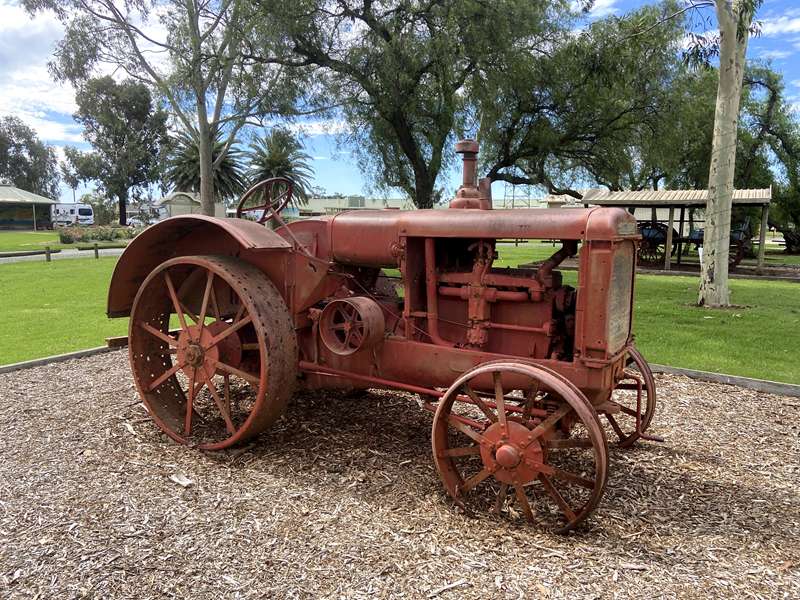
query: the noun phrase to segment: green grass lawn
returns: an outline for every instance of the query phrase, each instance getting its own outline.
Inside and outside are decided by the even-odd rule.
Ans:
[[[108,320],[105,315],[107,291],[116,258],[58,260],[50,263],[44,261],[12,263],[0,265],[0,365],[103,345],[106,336],[125,335],[127,331],[127,319]]]
[[[657,363],[800,384],[800,363],[797,359],[797,350],[800,346],[800,284],[769,281],[731,280],[733,301],[747,308],[724,310],[701,309],[693,306],[697,293],[697,279],[688,277],[637,276],[634,326],[638,344],[649,361]],[[0,264],[0,364],[4,364],[101,345],[107,336],[127,334],[127,319],[106,319],[105,306],[108,285],[116,258]],[[551,245],[540,244],[501,248],[503,263],[513,265],[547,257],[553,250]],[[565,281],[573,282],[576,272],[564,272]]]
[[[94,242],[82,242],[70,244],[63,244],[59,242],[59,236],[57,231],[0,231],[0,252],[29,251],[44,250],[47,245],[53,250],[93,246]],[[127,242],[129,240],[118,240],[111,241],[97,241],[99,247],[118,246]]]
[[[48,245],[53,249],[62,247],[59,240],[58,232],[52,231],[41,231],[37,232],[29,231],[0,231],[0,252],[38,250],[42,250]]]

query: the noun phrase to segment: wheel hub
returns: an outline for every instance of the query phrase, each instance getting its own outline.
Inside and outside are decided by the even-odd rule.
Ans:
[[[215,323],[204,327],[201,333],[199,325],[194,324],[181,331],[178,339],[177,352],[177,361],[183,364],[182,371],[187,377],[198,376],[204,379],[212,378],[215,374],[217,361],[221,359],[221,343],[213,344],[214,336],[220,331],[220,327],[214,327]],[[235,333],[225,339],[236,337]]]
[[[544,452],[538,439],[525,446],[531,429],[518,422],[509,420],[505,429],[498,423],[494,423],[485,431],[484,436],[486,443],[481,445],[481,457],[485,467],[493,472],[495,478],[503,483],[516,484],[526,484],[537,479],[544,457]]]
[[[191,366],[196,368],[201,366],[204,361],[204,349],[199,344],[193,343],[188,343],[185,353],[186,362]]]
[[[495,458],[498,464],[507,469],[511,469],[517,466],[521,460],[521,454],[513,444],[503,444],[495,451]]]

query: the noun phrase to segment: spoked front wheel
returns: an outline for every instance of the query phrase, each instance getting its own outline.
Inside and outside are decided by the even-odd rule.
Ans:
[[[129,330],[129,354],[134,379],[144,404],[159,427],[176,441],[206,449],[222,449],[252,437],[263,431],[281,415],[293,390],[296,376],[297,344],[288,309],[278,291],[262,272],[251,265],[224,256],[191,256],[172,259],[163,263],[150,274],[139,289],[132,309]]]
[[[628,356],[623,378],[619,381],[611,396],[611,400],[608,404],[608,409],[602,413],[618,440],[618,445],[625,448],[631,446],[644,435],[650,425],[656,410],[656,384],[650,367],[639,351],[632,345],[628,350]],[[630,369],[633,365],[637,370]]]
[[[482,506],[495,512],[520,516],[547,529],[562,532],[572,529],[587,517],[599,503],[604,490],[608,467],[607,443],[603,429],[593,408],[580,391],[558,374],[545,368],[527,364],[498,362],[481,365],[461,376],[448,390],[439,403],[433,422],[432,447],[435,464],[447,491],[464,510]]]

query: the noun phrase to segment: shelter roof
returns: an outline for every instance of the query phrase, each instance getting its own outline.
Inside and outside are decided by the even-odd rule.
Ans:
[[[10,184],[0,183],[0,203],[7,204],[45,204],[49,205],[57,203],[56,201],[16,187]]]
[[[613,206],[628,207],[632,206],[659,207],[705,206],[708,194],[707,190],[694,190],[690,189],[666,190],[610,191],[599,188],[580,190],[584,197],[580,200],[564,195],[551,195],[544,199],[550,202],[561,200],[566,204],[590,204],[600,206]],[[762,205],[770,203],[772,196],[771,187],[761,189],[742,189],[734,190],[733,197],[733,205]]]

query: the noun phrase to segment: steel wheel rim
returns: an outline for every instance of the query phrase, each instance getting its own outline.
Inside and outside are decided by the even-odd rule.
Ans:
[[[434,462],[447,491],[461,507],[467,510],[468,496],[488,481],[497,492],[493,499],[493,513],[503,513],[507,502],[511,511],[511,499],[523,517],[556,532],[565,532],[576,527],[596,508],[604,492],[608,467],[607,444],[604,431],[593,409],[577,388],[552,371],[521,363],[491,362],[463,374],[448,390],[438,405],[433,424],[432,443]],[[548,416],[530,400],[530,391],[515,404],[515,397],[504,392],[511,389],[503,382],[503,373],[522,377],[537,383],[532,397],[538,398],[539,389],[553,390],[553,397],[561,397],[560,406]],[[583,450],[584,457],[591,455],[591,477],[562,469],[564,451]],[[576,417],[587,436],[572,441],[558,440],[551,436],[561,423]],[[484,393],[471,389],[470,382],[488,375],[495,381],[494,402]],[[498,400],[501,396],[509,435],[506,440],[496,438],[501,419]],[[456,404],[469,405],[472,414],[468,416],[452,409]],[[575,490],[565,493],[565,486],[586,489],[575,504]],[[528,446],[522,446],[528,436],[538,436]],[[461,434],[459,443],[450,434],[454,430]],[[469,419],[456,425],[453,417]],[[561,506],[557,496],[566,501],[567,509]],[[492,422],[485,409],[494,414],[496,421]],[[479,422],[484,428],[471,424],[469,420]],[[481,413],[486,416],[482,419],[472,417]],[[484,494],[484,504],[492,495]],[[499,379],[502,396],[496,388]],[[526,415],[529,406],[535,408]],[[539,499],[547,500],[548,506]]]
[[[634,346],[628,349],[628,359],[626,367],[634,364],[637,368],[641,377],[643,410],[640,414],[641,425],[640,429],[641,433],[645,433],[652,421],[656,408],[656,387],[654,378],[649,366],[641,354]],[[641,436],[635,429],[635,421],[636,415],[635,402],[626,401],[619,393],[616,398],[612,390],[611,402],[623,407],[621,411],[617,416],[604,413],[605,418],[614,434],[619,438],[617,445],[624,448],[632,446]],[[624,379],[619,382],[615,391],[628,388],[622,388]],[[622,418],[618,415],[623,414],[627,416]],[[631,377],[626,380],[632,381]]]
[[[159,428],[175,441],[209,450],[223,449],[249,437],[265,402],[268,374],[266,370],[266,342],[264,338],[264,325],[250,296],[236,280],[236,274],[220,261],[202,257],[180,257],[164,262],[150,274],[140,288],[133,305],[129,329],[129,354],[134,379],[142,401]],[[206,273],[203,298],[207,312],[213,303],[224,303],[214,282],[221,281],[238,297],[243,315],[235,315],[225,330],[221,331],[220,319],[201,327],[197,320],[190,326],[191,316],[183,303],[193,301],[180,296],[183,289],[170,271],[192,269],[182,282],[188,282],[200,268]],[[247,334],[248,341],[240,345],[251,345],[248,351],[258,353],[258,372],[252,372],[224,362],[217,348],[231,338]],[[216,406],[225,429],[225,434],[212,441],[197,441],[199,410],[200,399]],[[203,354],[202,363],[188,366],[194,371],[194,394],[188,394],[192,376],[184,374],[188,384],[182,384],[180,375],[185,369],[181,366],[192,353],[186,349],[188,339],[197,343],[199,329],[206,346],[225,332],[224,337]],[[233,387],[230,382],[234,377],[247,382],[247,388],[254,389],[249,409],[245,409],[246,417],[234,415],[231,409]],[[168,315],[177,314],[167,277],[184,311],[183,318],[178,317],[180,332],[177,337],[167,332],[169,320],[163,313],[157,318],[158,307],[169,300]],[[226,368],[222,392],[217,384],[218,368],[211,371],[209,365],[212,360],[247,374],[249,379]],[[153,357],[161,359],[162,364],[147,368]],[[157,335],[154,329],[173,340]],[[182,427],[177,415],[183,415]],[[235,385],[236,391],[241,392],[241,385]],[[158,290],[161,281],[166,289]],[[198,396],[204,391],[209,398]],[[205,381],[200,388],[199,378]],[[210,284],[211,293],[205,293]]]

